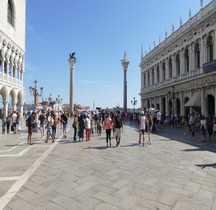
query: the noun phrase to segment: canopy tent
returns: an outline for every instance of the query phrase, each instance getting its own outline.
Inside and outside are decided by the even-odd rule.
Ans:
[[[185,105],[185,107],[201,107],[201,98],[199,94],[197,93],[195,93],[189,100]]]

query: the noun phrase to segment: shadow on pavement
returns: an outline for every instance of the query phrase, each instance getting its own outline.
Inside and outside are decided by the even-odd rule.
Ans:
[[[212,164],[199,164],[195,166],[201,167],[201,169],[203,169],[207,167],[211,167],[216,169],[216,163]]]

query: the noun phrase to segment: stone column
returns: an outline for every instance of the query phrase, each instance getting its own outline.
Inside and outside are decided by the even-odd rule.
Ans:
[[[172,77],[176,77],[176,56],[174,53],[172,56]]]
[[[3,100],[3,103],[6,116],[8,116],[8,104],[9,104],[7,100]]]
[[[201,114],[205,116],[206,112],[205,114],[206,108],[205,93],[204,87],[203,89],[202,87],[200,91],[201,99]]]
[[[141,75],[141,90],[144,89],[145,85],[144,87],[144,72],[142,72]]]
[[[180,54],[180,76],[185,73],[185,60],[184,53],[184,49],[181,49]]]
[[[165,69],[166,75],[165,80],[168,80],[169,78],[169,60],[167,57],[165,60]]]
[[[123,106],[125,114],[127,111],[127,70],[129,63],[128,59],[126,57],[126,52],[124,53],[124,57],[121,62],[121,63],[123,67],[124,75],[124,83],[123,87],[124,85],[123,90],[124,90],[123,93],[124,91],[123,96]]]
[[[162,60],[159,64],[159,76],[160,74],[159,78],[159,82],[157,83],[160,83],[161,82],[163,77],[162,72],[163,74],[162,67],[163,63]]]
[[[154,84],[158,84],[157,79],[157,65],[155,65],[154,68]]]
[[[216,60],[216,30],[214,30],[213,41],[213,59]]]
[[[68,61],[70,65],[70,99],[69,104],[70,104],[69,108],[69,112],[72,113],[74,113],[74,66],[76,62],[76,59],[72,57],[72,59],[71,57]]]
[[[214,96],[215,102],[215,106],[214,111],[215,109],[214,114],[215,117],[216,115],[216,85],[215,87],[214,90],[215,88],[214,94],[215,92]]]
[[[194,44],[193,42],[191,46],[190,44],[190,51],[189,66],[189,72],[195,70],[195,51]]]
[[[149,69],[150,77],[150,82],[149,86],[152,86],[153,85],[152,80],[152,68]]]

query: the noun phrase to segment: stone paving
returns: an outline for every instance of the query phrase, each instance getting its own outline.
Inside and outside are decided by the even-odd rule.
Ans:
[[[183,129],[166,127],[157,134],[152,134],[152,144],[145,143],[144,147],[138,144],[138,132],[133,126],[125,126],[122,135],[121,147],[116,148],[114,138],[111,147],[106,148],[104,130],[101,136],[94,134],[89,142],[72,142],[73,132],[71,127],[68,132],[68,139],[62,140],[62,130],[58,129],[56,142],[45,144],[38,133],[33,133],[33,146],[26,146],[26,133],[18,134],[0,134],[0,209],[9,210],[20,210],[42,209],[59,210],[63,209],[80,210],[125,210],[129,209],[136,210],[216,210],[216,146],[215,141],[205,143],[201,143],[199,137],[197,142],[192,142],[191,137],[185,134]]]

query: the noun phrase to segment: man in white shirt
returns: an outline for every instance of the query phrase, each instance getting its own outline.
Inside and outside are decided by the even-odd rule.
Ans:
[[[14,134],[16,134],[16,130],[17,120],[17,115],[15,110],[12,115],[12,125]]]

